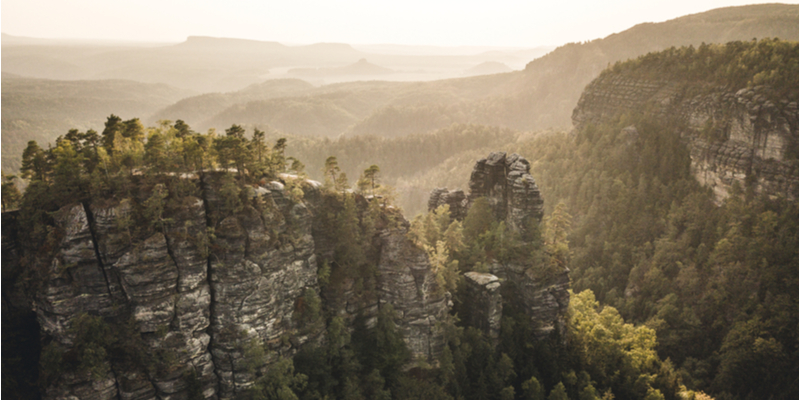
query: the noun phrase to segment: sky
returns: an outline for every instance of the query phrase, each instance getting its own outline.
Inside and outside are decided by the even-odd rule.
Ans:
[[[118,40],[140,42],[182,42],[189,36],[211,36],[273,41],[289,44],[332,42],[355,44],[404,44],[409,45],[533,47],[591,40],[604,37],[644,22],[659,22],[720,7],[760,3],[752,0],[587,0],[495,0],[487,1],[463,0],[455,1],[417,0],[380,1],[372,0],[135,0],[3,0],[0,4],[0,30],[6,34],[41,38]]]

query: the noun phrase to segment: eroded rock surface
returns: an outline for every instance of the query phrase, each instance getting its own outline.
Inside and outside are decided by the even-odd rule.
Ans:
[[[113,351],[122,351],[122,355],[99,357],[94,366],[95,375],[77,370],[57,376],[43,392],[44,398],[130,399],[185,398],[191,393],[201,393],[207,399],[231,399],[254,384],[256,377],[279,357],[290,357],[304,345],[324,343],[324,320],[309,320],[304,304],[321,296],[325,309],[352,324],[360,316],[372,327],[381,308],[390,304],[395,311],[395,322],[414,359],[435,364],[445,345],[441,326],[451,308],[450,295],[439,286],[427,253],[408,238],[409,223],[397,211],[376,202],[380,200],[355,196],[358,221],[374,220],[365,241],[364,265],[370,267],[355,276],[346,276],[321,291],[317,268],[334,261],[337,239],[329,224],[338,214],[326,215],[325,201],[340,202],[339,194],[324,194],[317,185],[308,185],[304,200],[294,199],[278,181],[255,187],[235,185],[232,176],[213,172],[187,179],[196,186],[197,197],[189,196],[165,205],[162,215],[140,222],[143,198],[99,199],[90,203],[69,205],[55,213],[50,242],[55,245],[30,257],[30,264],[44,279],[28,289],[33,296],[20,298],[35,311],[44,337],[67,353],[77,351],[79,338],[74,329],[78,317],[106,324],[117,336]],[[476,166],[471,194],[443,189],[431,204],[450,204],[454,218],[464,218],[472,201],[480,195],[490,198],[493,211],[515,229],[524,230],[528,221],[541,219],[542,201],[525,159],[495,152]],[[565,300],[560,287],[541,285],[530,299],[530,308],[550,319],[561,310],[550,310]],[[496,339],[500,320],[499,282],[493,281],[481,288],[491,298],[486,309],[487,333]],[[264,366],[248,364],[246,355],[262,346],[270,348]],[[524,277],[525,266],[498,266],[500,279],[512,271]],[[24,249],[8,238],[4,229],[4,249]],[[557,326],[547,320],[542,326]],[[22,258],[15,255],[6,263]]]
[[[378,266],[378,294],[380,302],[392,304],[397,317],[395,321],[408,347],[413,359],[422,359],[430,362],[436,360],[443,350],[444,342],[443,334],[437,327],[437,323],[443,321],[449,310],[447,295],[437,283],[435,273],[425,252],[414,244],[407,238],[408,226],[407,222],[398,227],[388,229],[381,233],[381,250]]]
[[[543,213],[543,200],[534,179],[530,174],[530,163],[524,158],[516,154],[508,155],[503,152],[494,152],[487,157],[478,161],[475,166],[471,175],[469,183],[470,193],[468,197],[471,205],[479,197],[486,197],[493,211],[496,220],[505,222],[510,228],[523,232],[529,223],[537,223],[541,220]]]
[[[431,193],[428,202],[428,211],[431,212],[444,205],[448,205],[452,220],[453,219],[462,220],[466,217],[466,213],[468,209],[468,200],[462,189],[458,189],[450,191],[446,188],[436,188]]]
[[[712,188],[718,202],[725,198],[734,181],[744,186],[751,185],[758,192],[796,199],[798,188],[798,107],[797,98],[776,99],[770,86],[758,86],[736,90],[725,87],[712,87],[688,96],[685,83],[660,79],[646,79],[627,76],[623,73],[606,73],[594,80],[584,91],[572,117],[575,128],[579,129],[588,124],[596,124],[614,117],[624,112],[630,112],[647,108],[654,117],[669,122],[686,141],[690,149],[692,173],[699,182]]]
[[[134,210],[143,199],[98,200],[89,204],[72,204],[55,213],[55,247],[46,252],[37,252],[32,262],[46,279],[37,285],[31,298],[21,297],[21,306],[30,305],[36,313],[43,335],[68,353],[78,344],[73,327],[80,316],[100,317],[107,325],[128,332],[114,346],[126,345],[136,354],[98,360],[96,367],[103,379],[76,370],[58,377],[42,392],[45,399],[129,399],[186,398],[190,392],[201,392],[206,399],[231,399],[254,384],[256,377],[280,357],[290,357],[307,343],[320,344],[324,341],[325,319],[310,320],[302,313],[309,296],[322,296],[316,272],[322,260],[332,257],[332,247],[316,229],[321,192],[317,185],[309,185],[305,201],[293,200],[278,181],[255,187],[231,186],[231,176],[213,172],[192,180],[200,197],[186,197],[164,209],[163,215],[144,227]],[[357,289],[355,279],[343,283],[337,298],[325,299],[352,324],[356,316],[364,316],[373,325],[381,305],[392,304],[396,323],[414,358],[433,362],[442,353],[443,339],[437,324],[449,311],[447,294],[440,290],[425,252],[407,239],[408,223],[395,211],[383,211],[397,214],[397,223],[389,224],[387,218],[376,228],[367,260],[375,269],[375,276],[365,279],[369,290]],[[247,353],[263,345],[269,348],[266,364],[255,368],[247,362]],[[24,248],[17,245],[9,229],[4,229],[4,249]],[[358,196],[360,213],[366,210],[368,201]],[[19,263],[19,257],[9,257],[4,264]],[[231,187],[241,193],[230,194]]]

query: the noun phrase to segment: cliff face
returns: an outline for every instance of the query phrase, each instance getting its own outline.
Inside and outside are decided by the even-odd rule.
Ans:
[[[406,236],[409,224],[404,220],[401,226],[384,230],[380,235],[381,250],[377,267],[378,271],[377,288],[378,299],[381,304],[392,304],[396,314],[395,322],[404,339],[413,359],[432,361],[437,360],[444,347],[444,335],[436,325],[444,320],[450,308],[447,294],[440,289],[436,281],[436,275],[425,252],[410,241]]]
[[[69,204],[54,213],[48,237],[43,248],[32,249],[19,243],[15,214],[3,215],[4,275],[19,276],[20,266],[36,271],[13,285],[4,278],[4,303],[36,312],[42,345],[43,397],[47,399],[139,399],[203,397],[209,399],[230,399],[248,388],[280,357],[290,357],[306,344],[322,344],[326,339],[324,314],[341,316],[353,326],[358,319],[373,328],[381,307],[392,305],[395,323],[414,360],[436,363],[444,348],[444,333],[440,329],[451,308],[450,294],[441,289],[427,253],[407,237],[410,225],[398,211],[357,195],[350,210],[341,194],[322,191],[316,182],[306,181],[302,201],[278,182],[240,187],[227,172],[208,172],[201,178],[194,176],[181,181],[194,194],[153,207],[165,187],[141,185],[143,192],[122,200],[96,199],[85,204]],[[542,201],[525,159],[494,152],[477,163],[470,182],[471,194],[441,189],[430,204],[450,203],[456,218],[464,218],[472,202],[486,196],[496,217],[521,234],[542,216]],[[529,265],[493,263],[490,272],[509,282],[508,289],[517,291],[542,337],[561,324],[567,305],[569,281],[565,271],[552,282],[541,282],[527,272]],[[497,339],[502,307],[499,283],[474,290],[491,289],[474,319]],[[361,230],[354,242],[343,247],[342,219],[349,211]],[[357,270],[347,270],[340,252],[357,245],[362,251]],[[320,283],[317,270],[331,266],[331,276]],[[51,374],[46,360],[56,360]]]
[[[718,201],[725,198],[733,182],[738,181],[742,186],[751,185],[756,191],[796,199],[798,187],[798,161],[796,157],[798,142],[798,106],[796,97],[775,100],[774,91],[768,86],[737,89],[726,87],[709,87],[702,91],[690,90],[691,84],[679,80],[649,79],[614,72],[603,74],[587,86],[573,114],[572,121],[577,130],[590,123],[595,124],[614,117],[621,113],[647,109],[653,116],[676,128],[689,146],[692,172],[698,181],[712,188]],[[704,86],[696,82],[693,86]]]
[[[86,343],[85,320],[97,317],[128,332],[109,347],[114,349],[97,357],[92,374],[75,371],[51,378],[43,394],[44,398],[127,399],[183,398],[200,391],[205,398],[232,398],[253,384],[258,374],[280,357],[290,356],[307,343],[321,343],[324,339],[324,319],[307,315],[307,305],[322,297],[335,314],[373,318],[382,303],[394,305],[397,325],[413,355],[432,361],[441,353],[443,342],[435,323],[449,311],[446,295],[439,291],[425,253],[406,238],[407,221],[395,226],[383,225],[374,234],[375,247],[368,255],[377,269],[372,295],[367,296],[352,290],[339,291],[339,298],[326,298],[318,283],[317,268],[331,252],[315,240],[316,209],[321,198],[312,184],[304,201],[292,200],[279,183],[269,183],[264,187],[245,187],[239,195],[230,197],[230,178],[222,173],[211,173],[193,182],[201,196],[183,198],[180,205],[164,208],[160,229],[148,229],[132,219],[135,199],[69,205],[56,212],[52,236],[57,238],[51,249],[29,254],[45,279],[28,292],[27,304],[35,311],[44,340],[67,357],[96,345]],[[266,365],[252,366],[250,354],[266,345]],[[4,248],[16,248],[11,237],[4,235]]]

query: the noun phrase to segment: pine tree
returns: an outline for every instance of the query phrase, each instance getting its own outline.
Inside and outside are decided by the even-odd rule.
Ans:
[[[12,209],[16,208],[18,204],[21,199],[21,195],[19,191],[14,183],[15,175],[6,175],[3,171],[2,176],[2,212]]]
[[[27,146],[22,155],[21,176],[26,179],[45,181],[47,174],[49,168],[45,151],[40,147],[36,141],[29,141]]]

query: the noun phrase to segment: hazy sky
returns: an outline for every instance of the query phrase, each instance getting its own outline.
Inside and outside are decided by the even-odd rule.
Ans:
[[[14,35],[47,38],[111,39],[115,40],[179,42],[191,35],[242,38],[290,43],[341,42],[355,44],[397,43],[402,44],[507,46],[528,47],[596,39],[621,31],[641,22],[658,22],[719,7],[757,3],[763,1],[731,0],[561,0],[504,0],[474,1],[398,0],[394,1],[364,0],[135,0],[1,0],[2,32]]]

